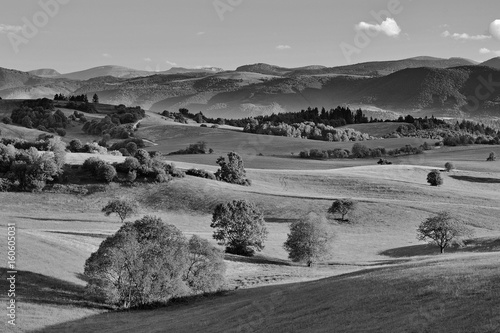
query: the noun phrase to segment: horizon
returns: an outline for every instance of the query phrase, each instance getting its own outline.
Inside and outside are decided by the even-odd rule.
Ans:
[[[189,0],[164,2],[152,0],[145,3],[129,0],[110,0],[105,2],[73,0],[35,0],[19,2],[9,2],[0,14],[0,47],[5,51],[0,59],[0,67],[26,71],[41,69],[54,69],[63,74],[98,67],[111,65],[152,72],[165,71],[173,67],[191,68],[217,67],[232,71],[241,65],[263,63],[289,68],[317,65],[332,67],[375,61],[389,61],[428,56],[446,59],[460,57],[480,63],[500,55],[500,20],[494,9],[500,9],[500,4],[493,0],[481,0],[480,5],[466,1],[443,0],[438,3],[427,0],[417,2],[409,0],[381,0],[357,2],[316,0],[313,4],[302,1],[276,0],[271,2],[262,0]]]

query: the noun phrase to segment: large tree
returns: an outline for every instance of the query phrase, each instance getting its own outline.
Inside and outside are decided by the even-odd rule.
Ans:
[[[107,303],[125,308],[134,307],[159,302],[167,302],[170,298],[205,292],[212,292],[220,289],[224,282],[223,278],[225,269],[223,262],[222,252],[215,249],[205,242],[196,239],[192,242],[201,245],[196,247],[190,243],[174,225],[164,224],[160,218],[146,216],[132,223],[128,221],[114,234],[102,242],[98,250],[89,257],[85,264],[84,273],[88,280],[87,291]]]
[[[440,171],[436,169],[437,170],[433,170],[427,174],[427,182],[432,186],[438,186],[443,184],[443,179],[442,179]]]
[[[428,218],[420,224],[417,230],[417,239],[424,241],[428,241],[429,243],[437,245],[440,249],[440,253],[444,253],[446,247],[448,247],[454,243],[460,244],[463,237],[469,237],[473,235],[473,231],[466,226],[465,223],[452,216],[449,212],[439,212],[439,213]]]
[[[333,236],[329,231],[325,218],[313,213],[311,213],[290,225],[290,232],[286,241],[284,244],[284,248],[289,254],[289,258],[295,262],[306,262],[308,266],[312,266],[312,264],[325,257],[329,252],[329,242]]]
[[[242,200],[234,200],[234,201],[217,205],[214,210],[211,227],[216,229],[212,237],[221,245],[226,246],[226,252],[240,255],[251,256],[257,251],[261,251],[264,247],[264,242],[267,237],[267,230],[265,226],[265,221],[262,212],[252,203]]]

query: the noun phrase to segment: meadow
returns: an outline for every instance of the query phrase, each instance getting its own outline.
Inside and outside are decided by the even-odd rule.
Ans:
[[[499,146],[446,147],[427,151],[423,154],[393,158],[393,165],[376,165],[376,159],[304,160],[296,156],[303,149],[351,148],[354,142],[336,143],[250,134],[228,129],[203,128],[173,124],[150,112],[135,134],[153,143],[147,149],[170,153],[202,140],[215,150],[213,154],[163,156],[184,170],[193,167],[216,171],[216,158],[230,151],[240,152],[253,185],[247,187],[187,176],[166,184],[146,184],[134,186],[109,185],[106,192],[98,192],[84,196],[53,193],[1,193],[0,229],[7,230],[7,223],[15,223],[18,232],[19,308],[17,332],[208,332],[440,332],[444,330],[452,332],[498,332],[500,328],[500,287],[498,259],[500,231],[500,162],[485,162],[490,151],[500,152]],[[182,301],[166,307],[145,311],[115,312],[84,297],[83,263],[105,238],[121,227],[116,216],[106,217],[99,211],[111,198],[133,198],[140,202],[140,216],[148,214],[161,217],[164,222],[176,225],[187,235],[198,235],[212,241],[211,215],[216,204],[235,199],[249,199],[263,210],[269,234],[264,250],[251,259],[227,254],[227,290],[220,295]],[[287,236],[289,223],[312,211],[325,214],[332,201],[338,198],[351,198],[359,203],[356,211],[350,215],[348,224],[329,216],[329,228],[336,235],[331,245],[331,254],[324,262],[312,268],[290,262],[282,246]],[[439,249],[416,240],[416,228],[428,215],[444,210],[451,211],[468,223],[475,232],[474,240],[462,248],[454,248],[443,255],[438,255]],[[370,147],[398,148],[406,144],[419,145],[425,141],[420,139],[386,139],[362,142]],[[426,174],[433,168],[443,169],[448,160],[455,164],[456,170],[442,173],[445,182],[439,187],[431,187],[426,181]],[[371,128],[373,132],[381,133],[392,128]],[[82,161],[84,157],[68,156],[69,160]],[[71,140],[74,128],[69,131],[65,140]],[[0,243],[0,250],[5,253],[5,243]]]

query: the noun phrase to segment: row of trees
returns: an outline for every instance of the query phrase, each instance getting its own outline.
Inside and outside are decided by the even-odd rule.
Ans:
[[[299,158],[312,159],[353,158],[373,158],[389,156],[395,156],[421,154],[425,150],[425,146],[423,145],[419,147],[414,147],[410,145],[405,145],[404,147],[393,149],[388,149],[381,147],[371,148],[359,143],[355,143],[352,148],[352,150],[338,148],[330,150],[322,150],[316,149],[304,150],[299,153]]]
[[[62,94],[56,94],[53,99],[56,101],[62,101],[81,102],[87,103],[89,102],[88,98],[86,94],[66,96]],[[92,103],[99,103],[99,98],[97,94],[94,94],[92,99]]]

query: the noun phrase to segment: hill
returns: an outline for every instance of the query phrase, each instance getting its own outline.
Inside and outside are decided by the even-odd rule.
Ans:
[[[479,64],[482,66],[486,66],[491,67],[496,69],[500,69],[500,57],[496,57]]]
[[[38,70],[33,70],[28,72],[28,73],[41,77],[59,77],[61,74],[57,71],[53,69],[36,69]]]
[[[331,68],[316,66],[292,69],[262,64],[242,66],[232,72],[214,72],[219,69],[191,70],[172,69],[175,74],[144,73],[117,66],[106,66],[69,75],[70,78],[43,78],[22,72],[0,69],[0,98],[29,98],[52,97],[57,93],[99,95],[101,102],[113,104],[137,105],[153,111],[174,110],[186,107],[195,113],[201,111],[209,117],[237,118],[290,111],[297,111],[312,106],[331,108],[345,104],[372,110],[366,115],[386,119],[393,119],[399,115],[465,117],[498,116],[500,89],[496,89],[495,83],[500,81],[500,69],[484,66],[470,65],[470,61],[458,58],[440,59],[419,57],[391,62],[374,62]],[[487,93],[477,97],[477,88],[484,84]]]

